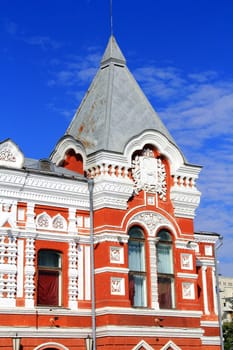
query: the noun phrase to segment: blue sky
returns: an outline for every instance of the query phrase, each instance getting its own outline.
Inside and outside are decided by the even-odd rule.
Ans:
[[[127,64],[156,110],[190,163],[204,166],[197,184],[202,193],[201,202],[195,220],[195,230],[216,232],[224,236],[224,243],[218,254],[219,263],[218,270],[222,275],[233,276],[233,96],[233,2],[229,0],[113,0],[113,29],[115,37],[127,60]],[[49,157],[56,143],[63,135],[99,66],[100,59],[103,54],[111,32],[110,21],[110,0],[42,0],[38,1],[24,0],[0,0],[0,113],[1,117],[0,142],[10,137],[18,145],[26,157],[38,159]]]

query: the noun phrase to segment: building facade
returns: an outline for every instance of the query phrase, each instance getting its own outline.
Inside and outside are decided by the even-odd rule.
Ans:
[[[11,138],[1,142],[0,149],[0,349],[8,350],[14,348],[18,350],[64,350],[87,349],[90,340],[93,349],[158,350],[216,350],[221,348],[215,269],[215,247],[220,235],[212,233],[194,232],[194,218],[201,194],[195,184],[202,167],[189,164],[159,117],[150,104],[127,67],[125,59],[115,39],[111,36],[97,72],[82,102],[64,135],[57,143],[48,159],[36,160],[26,158]]]
[[[225,322],[231,322],[233,318],[233,278],[229,277],[219,276],[219,293],[220,297],[221,309],[222,321]]]

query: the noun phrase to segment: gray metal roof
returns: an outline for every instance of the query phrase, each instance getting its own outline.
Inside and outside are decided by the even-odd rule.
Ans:
[[[142,91],[135,79],[126,66],[126,61],[114,37],[111,36],[101,62],[100,67],[89,88],[81,104],[73,118],[66,132],[66,135],[71,135],[77,140],[81,141],[86,149],[87,155],[102,150],[114,152],[123,153],[125,145],[134,137],[147,130],[155,130],[160,132],[165,136],[174,144],[174,141],[170,134]]]

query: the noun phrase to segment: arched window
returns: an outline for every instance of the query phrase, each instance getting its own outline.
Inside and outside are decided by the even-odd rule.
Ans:
[[[141,228],[137,227],[132,227],[129,232],[128,253],[129,275],[129,297],[132,306],[139,307],[147,307],[146,277],[145,258],[145,241],[143,232]]]
[[[173,259],[172,240],[171,236],[169,232],[165,230],[161,230],[158,234],[159,240],[157,246],[157,257],[158,279],[158,299],[160,308],[165,309],[170,309],[175,307],[174,279],[174,268]]]
[[[61,294],[62,296],[61,289],[61,265],[62,267],[61,255],[59,252],[51,250],[40,250],[38,254],[38,272],[37,295],[37,305],[48,306],[61,306]]]

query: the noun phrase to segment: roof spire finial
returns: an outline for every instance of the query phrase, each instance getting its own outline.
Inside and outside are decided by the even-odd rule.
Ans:
[[[112,0],[110,0],[110,22],[111,36],[113,36],[113,17],[112,4]]]

